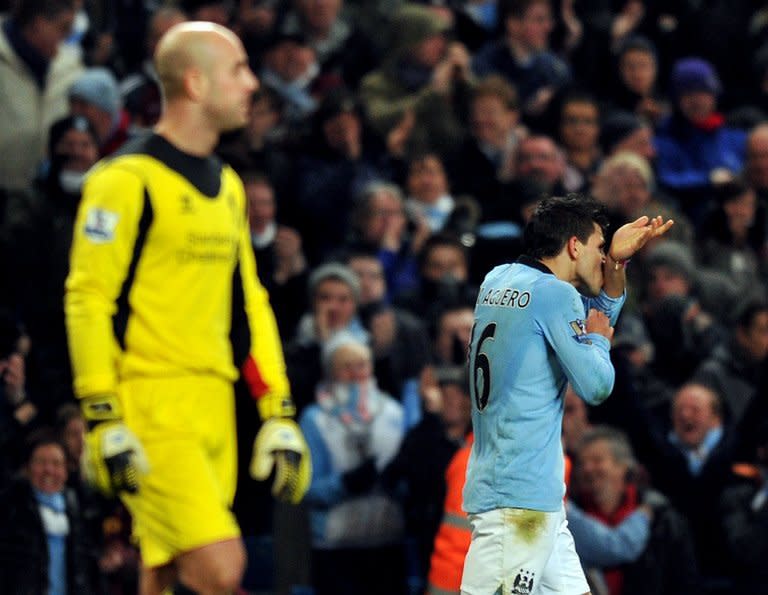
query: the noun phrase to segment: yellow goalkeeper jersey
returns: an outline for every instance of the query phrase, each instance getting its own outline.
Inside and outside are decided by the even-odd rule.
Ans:
[[[87,178],[75,226],[70,271],[66,284],[65,310],[76,394],[81,397],[93,394],[116,392],[118,381],[139,377],[168,377],[192,374],[211,374],[235,381],[241,368],[255,397],[287,397],[289,389],[280,341],[267,293],[257,279],[248,226],[244,190],[236,173],[215,157],[201,158],[181,152],[161,136],[154,134],[131,143],[113,157],[98,163]]]

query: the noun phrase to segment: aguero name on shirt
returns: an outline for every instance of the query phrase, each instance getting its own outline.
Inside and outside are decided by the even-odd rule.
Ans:
[[[481,287],[478,296],[477,304],[484,305],[514,308],[525,308],[531,303],[531,292],[526,290],[522,291],[515,288],[509,287],[496,288],[494,287],[487,288]]]

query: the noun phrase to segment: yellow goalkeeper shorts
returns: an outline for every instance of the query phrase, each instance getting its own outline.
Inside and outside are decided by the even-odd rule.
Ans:
[[[240,530],[230,509],[235,493],[237,472],[234,397],[231,382],[208,375],[168,378],[136,379],[121,383],[119,390],[126,425],[135,433],[145,449],[151,471],[141,478],[138,494],[124,495],[123,499],[132,515],[134,535],[138,542],[143,562],[148,567],[160,566],[168,563],[181,553],[220,541],[239,537]]]

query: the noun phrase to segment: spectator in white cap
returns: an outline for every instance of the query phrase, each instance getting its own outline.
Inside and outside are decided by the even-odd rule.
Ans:
[[[128,140],[129,136],[130,117],[124,109],[119,86],[115,77],[108,69],[101,67],[95,67],[86,70],[72,85],[69,90],[70,111],[72,115],[81,115],[86,117],[94,128],[98,136],[100,145],[100,152],[102,157],[112,154]]]

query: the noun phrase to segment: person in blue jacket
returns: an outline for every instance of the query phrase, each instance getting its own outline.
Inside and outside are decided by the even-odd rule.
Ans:
[[[696,223],[707,206],[707,195],[714,185],[742,170],[745,162],[747,132],[726,126],[723,114],[717,111],[717,100],[721,90],[720,80],[712,65],[700,58],[686,58],[675,63],[671,77],[671,89],[674,100],[673,112],[658,128],[656,138],[658,180],[665,189],[679,199],[686,212]]]

